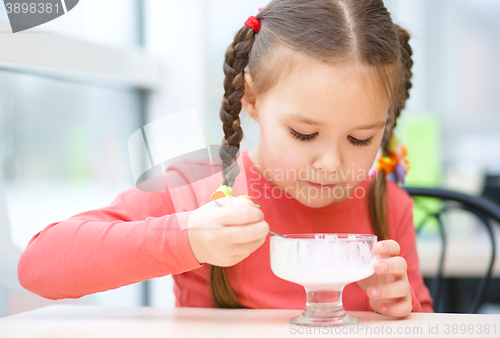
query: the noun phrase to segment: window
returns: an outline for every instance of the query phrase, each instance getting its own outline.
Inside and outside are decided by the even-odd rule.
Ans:
[[[34,234],[53,222],[63,220],[80,212],[109,205],[117,194],[134,185],[129,159],[128,138],[144,124],[146,93],[156,87],[159,81],[159,62],[143,52],[141,45],[142,26],[138,0],[80,1],[71,12],[41,26],[11,35],[5,7],[0,5],[0,29],[6,34],[0,34],[0,43],[5,53],[0,52],[0,179],[4,185],[8,203],[12,238],[15,245],[23,250]],[[99,304],[125,306],[142,304],[142,288],[135,284],[98,294]]]

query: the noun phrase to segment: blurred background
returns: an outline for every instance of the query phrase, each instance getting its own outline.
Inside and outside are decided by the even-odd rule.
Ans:
[[[0,7],[0,180],[5,198],[0,228],[0,316],[10,315],[53,303],[81,303],[117,306],[173,306],[172,278],[167,276],[76,299],[51,301],[25,291],[16,282],[17,276],[13,273],[17,258],[33,236],[52,222],[64,220],[80,212],[109,205],[116,195],[134,185],[129,159],[128,140],[132,133],[147,123],[175,112],[194,107],[199,115],[207,144],[220,144],[223,134],[218,114],[223,93],[223,62],[225,50],[248,16],[253,15],[269,2],[249,0],[83,0],[67,14],[34,29],[12,35],[4,5]],[[408,146],[412,165],[405,185],[443,187],[472,195],[485,196],[500,205],[500,65],[500,0],[385,0],[395,22],[409,30],[414,53],[413,86],[406,110],[401,115],[396,131]],[[466,255],[477,274],[464,264],[464,258],[449,259],[450,273],[451,277],[467,281],[455,292],[464,294],[488,263],[483,259],[491,249],[484,230],[470,217],[458,213],[452,216],[454,242],[450,240],[449,250],[464,251],[464,245],[478,256]],[[432,276],[436,268],[439,242],[435,240],[435,231],[431,226],[418,242],[424,276]],[[252,149],[258,142],[258,125],[243,112],[241,117],[244,134],[241,149]],[[498,299],[489,294],[481,308],[482,312],[499,312]],[[58,55],[69,48],[85,51],[68,62],[57,62]],[[500,275],[500,267],[496,264],[490,289],[494,289]],[[448,311],[460,311],[462,305],[458,304]]]

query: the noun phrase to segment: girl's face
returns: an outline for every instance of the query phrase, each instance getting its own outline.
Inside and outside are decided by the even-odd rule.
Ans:
[[[252,92],[253,79],[249,73],[245,73],[245,94],[242,100],[243,108],[260,125],[260,134],[259,145],[248,153],[251,160],[267,179],[303,204],[312,207],[322,207],[349,197],[359,183],[366,177],[374,162],[383,137],[389,102],[382,84],[378,79],[374,70],[356,63],[328,64],[306,60],[299,65],[295,66],[290,73],[280,79],[277,85],[260,95],[254,96]],[[336,184],[334,186],[318,186],[310,183]],[[277,196],[277,192],[266,192],[270,196]],[[356,191],[356,196],[369,193]]]

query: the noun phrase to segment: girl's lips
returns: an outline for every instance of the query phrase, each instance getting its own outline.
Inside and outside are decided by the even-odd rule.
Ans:
[[[320,188],[332,188],[336,186],[338,184],[329,184],[325,185],[314,183],[307,181],[305,181],[309,184],[315,187]]]

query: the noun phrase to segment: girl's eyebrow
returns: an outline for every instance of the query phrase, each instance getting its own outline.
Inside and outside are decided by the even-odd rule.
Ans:
[[[288,118],[293,119],[299,122],[311,125],[319,125],[323,124],[319,121],[314,120],[296,113],[286,114],[287,119]]]
[[[357,128],[354,129],[358,130],[374,129],[378,129],[384,127],[385,127],[386,123],[385,121],[380,121],[382,122],[379,122],[363,126],[361,126]]]
[[[309,118],[296,113],[290,113],[292,114],[287,114],[286,117],[293,119],[294,119],[299,122],[311,125],[321,125],[322,123],[318,121]],[[379,129],[385,127],[386,123],[385,121],[381,121],[379,122],[378,122],[354,128],[354,130],[360,130]]]

